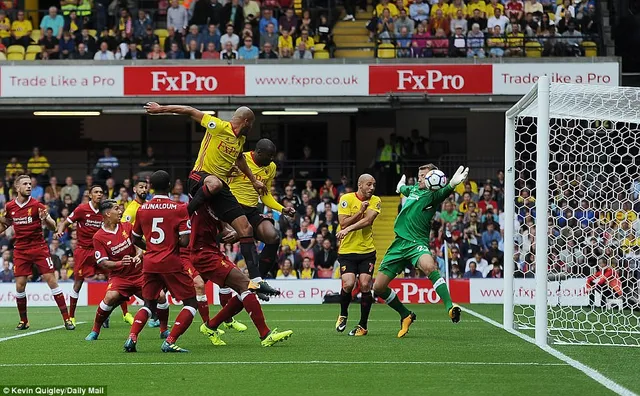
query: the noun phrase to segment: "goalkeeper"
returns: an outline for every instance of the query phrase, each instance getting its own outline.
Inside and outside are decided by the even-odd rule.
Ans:
[[[438,267],[430,253],[429,240],[432,219],[441,203],[452,193],[455,187],[467,178],[470,169],[460,166],[447,185],[441,189],[433,191],[427,187],[425,177],[431,170],[438,169],[432,163],[419,167],[418,184],[413,186],[406,186],[404,174],[398,184],[397,191],[408,198],[396,219],[394,226],[395,238],[381,262],[373,288],[375,294],[401,315],[401,328],[398,334],[398,338],[404,337],[407,333],[411,324],[416,320],[416,315],[405,307],[400,301],[395,292],[388,287],[390,281],[403,271],[408,264],[419,267],[428,277],[432,282],[435,290],[442,300],[452,321],[456,323],[460,321],[461,308],[453,304],[446,284],[438,271]]]

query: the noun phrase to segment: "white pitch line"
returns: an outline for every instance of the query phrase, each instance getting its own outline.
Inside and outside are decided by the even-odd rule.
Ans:
[[[34,367],[99,366],[128,366],[135,365],[139,366],[188,365],[248,365],[252,364],[267,365],[298,365],[302,364],[317,365],[366,365],[370,364],[381,365],[438,365],[461,366],[568,366],[564,363],[547,363],[525,362],[470,362],[406,361],[327,361],[316,360],[318,361],[213,361],[191,362],[94,362],[72,363],[28,363],[0,364],[0,367]]]
[[[55,330],[64,328],[64,325],[58,325],[60,326],[56,326],[48,328],[38,330],[24,333],[22,333],[12,336],[1,338],[0,337],[0,342],[3,342],[11,340],[38,334]],[[87,323],[85,322],[77,322],[76,325]]]
[[[582,372],[589,377],[615,393],[622,396],[638,396],[637,394],[601,374],[597,371],[555,349],[547,345],[539,348],[570,366]],[[503,329],[503,325],[494,320],[465,307],[463,310],[476,317],[498,328]],[[519,332],[514,329],[505,329],[509,333],[514,335],[536,346],[535,339]]]

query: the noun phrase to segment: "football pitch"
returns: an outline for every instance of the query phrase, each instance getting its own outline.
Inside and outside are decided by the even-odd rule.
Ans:
[[[20,333],[13,330],[17,322],[17,311],[10,308],[0,308],[0,395],[5,387],[15,385],[105,386],[107,395],[363,395],[608,395],[616,394],[575,367],[577,361],[591,368],[622,388],[621,394],[640,393],[640,378],[637,374],[640,352],[638,348],[580,346],[559,346],[554,348],[575,360],[568,362],[557,358],[526,341],[499,328],[481,318],[464,313],[462,322],[456,325],[450,322],[442,305],[413,305],[409,308],[417,313],[418,319],[404,339],[396,339],[399,324],[397,313],[378,303],[373,307],[368,336],[356,338],[333,330],[339,305],[264,306],[265,315],[271,328],[294,330],[293,338],[270,348],[262,348],[255,329],[244,312],[236,318],[250,327],[244,334],[228,330],[223,337],[228,346],[215,347],[198,331],[200,316],[177,344],[192,351],[187,354],[165,354],[160,351],[159,329],[146,328],[140,335],[137,354],[126,354],[121,350],[128,333],[128,325],[122,321],[119,308],[114,312],[110,328],[102,330],[99,341],[83,341],[91,328],[96,307],[79,307],[76,316],[79,325],[74,332],[62,330],[58,308],[33,307],[29,311],[31,329]],[[503,306],[475,305],[470,308],[487,318],[501,322]],[[360,306],[353,304],[347,331],[357,324]],[[179,310],[172,306],[172,319]],[[212,315],[220,308],[212,305]]]

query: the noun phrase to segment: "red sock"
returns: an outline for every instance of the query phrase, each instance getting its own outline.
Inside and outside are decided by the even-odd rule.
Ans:
[[[69,315],[66,304],[65,298],[61,290],[62,289],[57,288],[51,291],[55,300],[58,306],[63,318],[65,321],[69,319]]]
[[[208,302],[206,300],[206,295],[204,301],[197,301],[198,307],[198,311],[204,323],[207,323],[210,319]]]
[[[255,294],[250,292],[244,292],[243,294],[244,296],[242,302],[245,309],[259,332],[261,338],[266,337],[270,331],[270,330],[266,324],[262,309],[260,304]]]
[[[113,309],[107,305],[102,301],[97,309],[92,330],[94,332],[99,333],[103,323],[110,315]],[[104,308],[108,308],[110,310],[105,310]]]
[[[207,325],[210,329],[217,329],[218,326],[224,322],[231,319],[240,312],[243,308],[243,304],[237,296],[233,296],[228,302],[218,313],[215,317],[210,320]]]
[[[129,337],[136,341],[137,341],[137,337],[144,327],[147,322],[150,315],[150,311],[147,307],[143,307],[137,312],[134,318],[134,322],[131,328]]]
[[[171,344],[175,343],[180,336],[186,331],[191,324],[196,313],[196,309],[192,307],[188,306],[184,306],[177,317],[171,330],[170,335],[166,338],[167,343]]]
[[[224,308],[232,298],[232,294],[231,292],[225,293],[221,293],[220,291],[219,295],[220,301],[221,306]],[[231,323],[233,320],[233,318],[230,318],[224,321],[227,323]]]
[[[27,300],[26,295],[23,291],[23,293],[18,293],[17,292],[18,296],[16,299],[17,307],[21,321],[26,322],[24,323],[28,322],[27,313]]]
[[[78,299],[77,297],[70,296],[69,315],[71,317],[75,317],[75,313]]]
[[[128,309],[127,302],[123,302],[120,306],[121,310],[122,310],[123,316],[128,314]]]
[[[165,309],[156,309],[157,317],[160,322],[160,331],[161,333],[167,330],[168,329],[168,325],[169,309],[167,308]]]

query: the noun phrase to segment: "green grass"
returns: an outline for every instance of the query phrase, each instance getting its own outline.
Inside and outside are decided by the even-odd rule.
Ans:
[[[200,324],[199,316],[178,344],[192,351],[188,354],[162,354],[157,329],[146,328],[140,336],[137,354],[126,354],[121,350],[129,329],[121,320],[120,311],[116,310],[110,329],[104,329],[98,342],[85,342],[84,338],[90,329],[96,307],[78,308],[77,321],[86,321],[73,332],[57,330],[0,342],[0,385],[107,385],[107,395],[213,395],[222,394],[267,396],[272,395],[499,395],[603,395],[612,393],[579,371],[554,358],[537,347],[469,315],[459,325],[452,325],[441,305],[411,305],[419,318],[404,339],[395,338],[399,325],[396,313],[384,305],[375,305],[371,317],[369,336],[358,338],[336,333],[333,327],[338,311],[338,305],[316,306],[267,306],[264,311],[270,326],[295,330],[292,338],[271,348],[260,348],[258,335],[244,312],[237,318],[250,326],[242,335],[229,330],[223,337],[227,347],[214,347],[197,330]],[[636,392],[640,392],[640,382],[635,365],[638,348],[588,347],[578,346],[556,348]],[[35,307],[30,310],[31,331],[59,325],[62,321],[56,309]],[[0,308],[0,339],[16,335],[17,312]],[[476,306],[472,309],[496,320],[501,320],[501,306]],[[360,307],[353,305],[349,329],[357,323]],[[29,364],[44,364],[48,366],[24,366]]]

